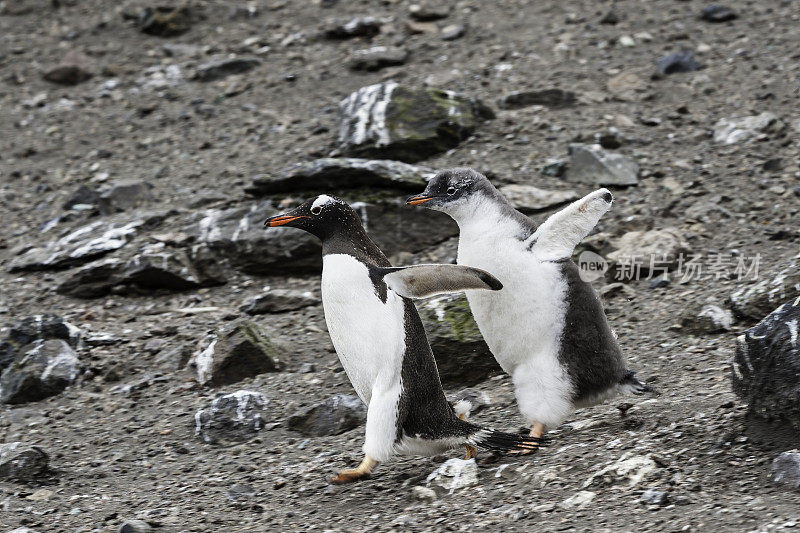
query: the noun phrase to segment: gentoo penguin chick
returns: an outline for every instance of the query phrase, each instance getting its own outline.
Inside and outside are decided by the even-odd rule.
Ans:
[[[597,404],[622,391],[642,392],[650,389],[635,378],[633,372],[626,370],[621,351],[607,321],[602,305],[592,287],[580,278],[578,266],[570,259],[574,248],[591,230],[612,204],[613,197],[607,189],[599,189],[554,214],[537,228],[533,221],[513,208],[486,177],[468,168],[441,171],[432,178],[424,192],[407,200],[409,205],[420,205],[449,214],[459,225],[458,263],[488,270],[502,282],[504,290],[497,292],[466,291],[471,310],[482,334],[499,364],[512,378],[520,411],[532,428],[531,436],[541,437],[547,429],[559,426],[576,408]]]
[[[363,460],[357,468],[344,470],[332,479],[332,483],[345,483],[369,476],[378,462],[385,462],[397,453],[434,455],[455,447],[467,446],[469,458],[478,446],[495,451],[519,450],[529,452],[539,448],[539,438],[489,430],[460,419],[447,401],[443,392],[434,358],[419,316],[411,299],[467,289],[499,290],[502,286],[493,276],[475,268],[453,265],[423,265],[394,268],[366,233],[358,216],[343,200],[322,194],[289,212],[266,219],[265,227],[290,226],[304,230],[322,240],[323,266],[321,287],[324,313],[330,336],[343,367],[360,398],[368,406]]]

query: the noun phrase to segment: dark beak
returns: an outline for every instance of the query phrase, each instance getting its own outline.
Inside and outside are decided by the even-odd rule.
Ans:
[[[263,225],[266,227],[275,227],[287,225],[291,225],[292,222],[296,220],[311,217],[303,215],[297,215],[285,214],[283,215],[278,215],[271,217],[267,218]]]
[[[408,205],[413,205],[411,206],[420,205],[430,201],[434,199],[434,196],[429,196],[423,194],[419,195],[412,196],[407,198],[406,203]]]

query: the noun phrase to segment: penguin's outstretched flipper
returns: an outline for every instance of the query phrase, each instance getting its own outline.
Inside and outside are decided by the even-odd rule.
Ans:
[[[549,217],[527,240],[528,247],[543,261],[553,261],[570,257],[574,249],[581,240],[586,237],[602,217],[611,207],[613,200],[612,194],[606,189],[599,189],[580,199],[558,212]]]
[[[455,292],[471,289],[501,290],[502,283],[486,271],[468,266],[448,264],[427,264],[402,267],[372,267],[371,275],[378,279],[382,279],[391,290],[400,295],[407,298],[425,298],[439,294]]]

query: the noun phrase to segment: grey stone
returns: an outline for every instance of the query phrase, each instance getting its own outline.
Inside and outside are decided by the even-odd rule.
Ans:
[[[454,394],[448,396],[448,401],[456,408],[460,402],[462,409],[466,408],[466,417],[479,413],[487,407],[491,405],[491,401],[489,397],[485,392],[471,388],[465,388]]]
[[[376,71],[386,67],[401,65],[405,63],[409,56],[408,52],[401,48],[381,46],[376,46],[366,49],[358,50],[354,51],[347,61],[347,65],[350,69],[358,71]]]
[[[640,501],[645,504],[650,505],[655,505],[662,506],[667,504],[669,500],[666,492],[651,488],[644,491],[644,492],[640,497]]]
[[[41,448],[37,446],[30,446],[20,442],[12,442],[0,444],[0,480],[30,481],[47,472],[49,458],[46,452]]]
[[[770,112],[764,112],[758,115],[743,117],[734,117],[727,119],[720,119],[714,126],[714,141],[728,145],[737,143],[753,139],[773,129],[778,129],[779,125],[779,121],[777,116]]]
[[[620,154],[608,153],[598,145],[589,145],[574,143],[569,145],[570,165],[567,174],[567,181],[597,185],[627,186],[638,184],[638,178],[639,166],[634,160]]]
[[[304,272],[318,272],[321,267],[321,245],[315,237],[298,229],[283,227],[264,230],[263,221],[277,212],[269,203],[255,204],[248,208],[209,209],[193,214],[183,232],[195,239],[196,243],[190,250],[190,257],[195,267],[205,277],[223,276],[220,270],[220,260],[226,260],[235,268],[250,274],[269,275]]]
[[[437,3],[424,1],[423,2],[413,4],[409,6],[409,15],[415,20],[425,22],[438,20],[449,17],[450,12],[450,6],[446,4],[448,3],[438,2]]]
[[[473,486],[478,485],[478,468],[475,460],[471,459],[467,460],[455,458],[451,458],[441,465],[428,476],[426,481],[428,485],[439,487],[452,493],[457,490]]]
[[[375,160],[352,158],[323,158],[308,162],[298,163],[272,176],[257,176],[251,186],[247,191],[252,194],[270,194],[301,191],[321,193],[332,190],[341,190],[365,187],[415,192],[423,189],[428,181],[436,173],[433,169],[390,160]]]
[[[493,118],[494,114],[480,102],[455,93],[434,88],[413,88],[400,85],[393,81],[364,87],[353,93],[341,102],[342,118],[339,137],[342,151],[347,155],[357,157],[370,157],[414,162],[454,147],[473,133],[483,119]]]
[[[199,410],[195,416],[195,431],[197,436],[207,443],[212,444],[232,444],[248,441],[257,435],[271,418],[268,411],[269,399],[259,392],[240,390],[233,393],[224,395],[214,399],[208,407]]]
[[[355,37],[372,37],[379,34],[383,21],[374,17],[367,16],[363,16],[344,21],[335,21],[329,22],[323,32],[323,36],[328,39],[347,39]]]
[[[498,100],[498,106],[504,109],[517,109],[534,105],[539,105],[554,108],[562,108],[572,106],[577,102],[577,98],[574,92],[566,90],[553,88],[555,89],[547,89],[524,91],[517,91],[507,94]]]
[[[730,311],[713,304],[704,304],[699,309],[696,307],[691,307],[685,311],[681,317],[681,324],[683,327],[683,331],[700,334],[726,332],[732,329],[734,317]]]
[[[772,274],[762,272],[758,275],[764,278],[753,284],[741,288],[732,293],[730,297],[732,310],[738,316],[758,320],[770,313],[781,303],[800,296],[800,264],[795,260],[790,260],[785,267]]]
[[[449,295],[429,299],[419,304],[419,311],[439,369],[441,379],[445,385],[474,385],[501,371],[484,340],[472,315],[466,297]]]
[[[270,290],[253,298],[240,308],[249,315],[256,315],[270,313],[281,313],[299,309],[305,307],[319,304],[321,300],[309,292],[304,292],[287,289],[270,289]]]
[[[88,80],[93,76],[89,69],[89,60],[84,54],[76,50],[67,53],[60,64],[47,71],[43,76],[46,81],[62,85],[73,86]]]
[[[512,184],[499,187],[499,192],[517,209],[523,212],[532,212],[556,206],[576,200],[581,196],[574,190],[558,191],[544,190],[530,185],[518,184]]]
[[[693,52],[689,50],[682,50],[668,55],[658,60],[657,65],[657,70],[660,75],[668,75],[676,73],[683,73],[696,71],[702,69],[703,65],[696,61]]]
[[[258,66],[261,62],[258,58],[250,57],[236,57],[232,58],[225,58],[215,59],[198,66],[193,77],[194,81],[209,82],[225,78],[229,76],[244,73]]]
[[[18,404],[41,400],[59,393],[77,379],[82,367],[76,353],[68,343],[59,339],[37,341],[21,349],[9,366],[0,374],[0,402],[10,404]]]
[[[648,455],[634,455],[631,453],[627,453],[616,461],[597,471],[583,484],[584,488],[595,486],[598,487],[616,485],[624,485],[631,488],[639,484],[652,472],[657,468],[656,462]]]
[[[366,422],[367,409],[363,402],[357,396],[351,395],[337,394],[322,402],[289,416],[287,423],[289,429],[299,432],[307,436],[314,437],[337,435],[349,431],[362,425]]]
[[[796,449],[781,453],[773,462],[772,467],[773,478],[774,482],[782,485],[786,485],[794,489],[800,489],[800,451]]]
[[[751,412],[757,416],[769,420],[786,420],[800,430],[800,364],[800,343],[798,343],[798,330],[800,322],[800,296],[783,304],[756,325],[738,336],[731,369],[733,391],[748,404]]]
[[[50,314],[25,317],[10,327],[7,337],[0,344],[0,371],[6,368],[11,362],[20,349],[36,341],[59,339],[65,341],[73,348],[77,348],[80,344],[82,336],[81,330],[57,315]]]
[[[234,383],[267,372],[278,372],[285,366],[281,359],[284,349],[256,324],[248,320],[240,320],[223,327],[208,339],[208,344],[195,358],[198,380],[201,384],[215,387]]]
[[[628,232],[613,241],[614,251],[606,255],[606,259],[612,263],[607,274],[623,280],[629,280],[639,274],[649,273],[654,277],[677,268],[682,256],[687,256],[691,251],[690,245],[679,229],[675,228],[665,228],[657,230]]]
[[[141,206],[152,199],[151,190],[152,186],[145,182],[134,180],[123,180],[112,184],[105,188],[100,190],[97,205],[102,215],[108,215],[124,211],[128,211]]]
[[[99,195],[96,190],[82,184],[78,189],[76,189],[64,204],[63,208],[68,210],[76,207],[77,206],[91,206],[96,208],[99,199]]]
[[[706,7],[701,11],[700,18],[705,21],[715,23],[720,23],[734,20],[739,17],[735,11],[728,7],[716,4],[713,4]]]
[[[440,36],[442,40],[449,41],[460,39],[462,37],[466,34],[467,28],[464,24],[453,24],[443,27],[441,30]]]

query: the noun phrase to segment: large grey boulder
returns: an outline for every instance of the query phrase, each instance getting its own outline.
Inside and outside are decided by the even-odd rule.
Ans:
[[[357,396],[351,395],[337,394],[325,400],[306,409],[301,410],[287,418],[288,427],[305,435],[315,437],[337,435],[360,426],[366,422],[367,409],[363,402]]]
[[[482,337],[472,315],[466,297],[449,295],[434,298],[421,302],[418,308],[436,360],[442,382],[447,385],[474,385],[502,371]]]
[[[41,400],[57,394],[77,379],[82,367],[76,353],[68,343],[59,339],[39,341],[22,348],[11,363],[0,375],[0,403],[17,404]]]
[[[342,151],[347,155],[357,157],[370,157],[414,162],[454,147],[473,133],[482,120],[495,117],[490,109],[477,100],[455,93],[434,88],[411,88],[391,82],[363,87],[350,95],[341,102],[342,118],[339,137]]]
[[[30,446],[20,442],[12,442],[0,444],[0,480],[26,481],[30,481],[43,474],[47,471],[49,458],[46,452],[41,448],[37,446]]]
[[[782,125],[775,114],[768,112],[764,112],[758,115],[742,117],[735,117],[724,119],[720,119],[714,126],[714,141],[720,143],[728,145],[734,144],[754,139],[760,136],[765,136],[768,132],[780,129]]]
[[[787,486],[794,489],[800,489],[800,450],[795,449],[781,453],[773,462],[772,467],[773,479],[776,483]]]
[[[264,331],[253,322],[248,320],[240,320],[222,328],[208,339],[208,346],[195,357],[198,381],[203,385],[217,386],[235,383],[262,373],[280,371],[285,366],[281,359],[284,350]]]
[[[435,173],[433,169],[390,160],[374,160],[354,158],[322,158],[308,162],[300,162],[274,175],[257,176],[248,190],[251,194],[272,194],[290,192],[303,192],[318,193],[366,187],[414,192],[423,190],[428,181]]]
[[[0,344],[0,372],[9,365],[21,348],[25,347],[34,342],[52,339],[59,339],[65,341],[73,348],[79,347],[82,334],[80,329],[55,314],[44,314],[42,315],[33,315],[22,319],[10,327],[7,337]]]
[[[233,393],[223,395],[213,400],[210,405],[197,411],[195,415],[195,431],[197,436],[205,442],[211,444],[233,444],[249,440],[264,428],[270,417],[268,410],[269,399],[261,393],[247,390],[240,390]]]
[[[767,420],[786,420],[800,429],[800,296],[780,306],[756,325],[737,337],[731,375],[734,392],[748,404],[752,413]]]
[[[763,279],[755,283],[744,287],[732,293],[730,297],[732,311],[739,316],[755,320],[759,320],[772,311],[781,303],[800,296],[800,264],[795,260],[791,260],[788,264],[773,274],[766,275],[763,271],[760,275]]]
[[[636,161],[624,155],[607,152],[598,145],[589,145],[574,143],[569,145],[570,163],[566,178],[570,182],[586,183],[594,185],[627,186],[638,184],[639,165]]]

